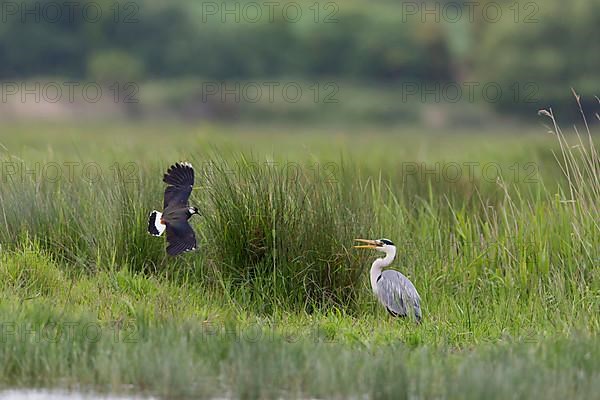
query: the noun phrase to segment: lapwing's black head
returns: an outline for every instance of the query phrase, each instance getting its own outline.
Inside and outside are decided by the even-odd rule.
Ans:
[[[199,211],[197,207],[191,207],[188,209],[188,213],[190,217],[195,214],[199,214]]]

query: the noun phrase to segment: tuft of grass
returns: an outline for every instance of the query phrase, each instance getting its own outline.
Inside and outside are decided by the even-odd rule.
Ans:
[[[372,218],[370,208],[360,207],[367,203],[364,193],[355,189],[346,177],[333,184],[324,174],[310,175],[308,170],[299,168],[282,172],[242,158],[237,164],[233,175],[227,174],[224,160],[212,161],[217,167],[201,178],[206,185],[203,213],[211,259],[220,279],[236,287],[240,295],[248,298],[251,303],[260,303],[268,313],[274,307],[301,307],[308,311],[318,308],[332,306],[349,307],[355,299],[360,274],[364,272],[349,249],[353,237],[360,236],[362,226],[367,226]]]

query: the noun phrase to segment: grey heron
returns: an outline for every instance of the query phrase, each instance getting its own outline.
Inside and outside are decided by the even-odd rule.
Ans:
[[[405,317],[410,314],[414,316],[417,322],[420,323],[422,317],[420,305],[420,297],[414,285],[408,278],[398,271],[389,269],[384,271],[383,269],[392,263],[396,255],[396,246],[388,239],[371,240],[361,239],[355,239],[356,241],[365,244],[354,246],[354,248],[365,249],[373,249],[385,253],[384,257],[376,259],[373,263],[370,270],[370,280],[372,289],[379,301],[393,317]]]
[[[175,256],[185,252],[196,250],[197,246],[195,234],[188,222],[192,215],[199,214],[197,208],[189,206],[189,199],[194,183],[194,169],[190,163],[184,162],[172,165],[164,175],[163,180],[167,185],[164,194],[163,209],[162,213],[155,210],[150,213],[148,224],[148,232],[154,236],[161,236],[166,229],[168,243],[167,252],[170,256]]]

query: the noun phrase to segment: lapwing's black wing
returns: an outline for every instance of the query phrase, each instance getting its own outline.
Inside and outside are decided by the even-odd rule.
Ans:
[[[188,163],[176,163],[169,168],[163,178],[163,181],[168,184],[164,194],[164,208],[170,207],[187,207],[189,198],[194,184],[194,171],[192,165]]]
[[[167,249],[167,254],[171,256],[176,256],[185,252],[196,250],[197,244],[194,231],[185,218],[183,219],[178,219],[171,223],[167,224],[166,231],[166,236],[168,244]]]

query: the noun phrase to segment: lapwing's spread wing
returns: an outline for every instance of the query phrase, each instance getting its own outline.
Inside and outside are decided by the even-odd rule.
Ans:
[[[168,244],[167,249],[167,253],[171,256],[175,256],[185,252],[196,250],[197,244],[194,231],[185,218],[177,218],[176,220],[168,224],[166,228],[166,236]]]
[[[176,163],[169,168],[163,178],[163,181],[168,184],[164,194],[164,208],[170,207],[188,207],[188,202],[194,183],[194,171],[192,165],[188,163]]]

